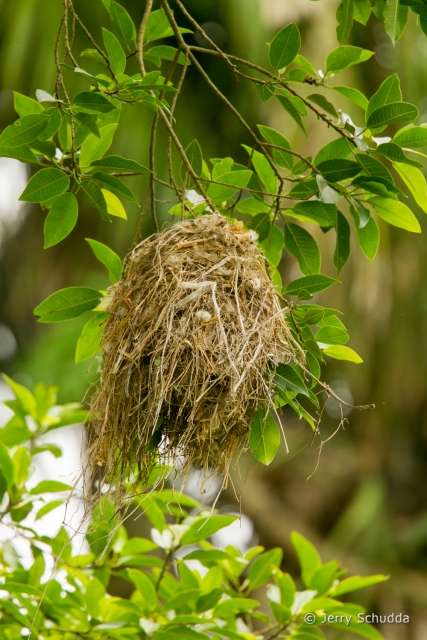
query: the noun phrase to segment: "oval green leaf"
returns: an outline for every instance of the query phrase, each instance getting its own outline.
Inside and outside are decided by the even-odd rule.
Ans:
[[[150,169],[147,168],[141,165],[137,162],[133,160],[126,159],[119,156],[114,156],[112,155],[93,161],[91,166],[98,167],[102,167],[115,170],[116,171],[122,171],[134,173],[151,173]]]
[[[279,72],[288,66],[295,58],[299,52],[301,45],[301,40],[299,30],[295,23],[291,23],[285,27],[274,37],[269,50],[269,59],[273,68]]]
[[[77,107],[85,111],[92,113],[108,113],[117,107],[102,95],[92,91],[88,92],[81,92],[73,99],[73,106]]]
[[[421,229],[418,220],[409,208],[404,204],[393,199],[374,196],[375,197],[369,198],[369,202],[374,208],[378,215],[388,223],[414,233],[421,233]]]
[[[33,176],[28,183],[26,188],[18,200],[22,201],[36,203],[47,201],[61,194],[68,189],[70,182],[69,176],[57,168],[47,168],[39,171]]]
[[[44,249],[48,248],[56,244],[65,238],[72,231],[76,224],[78,216],[78,204],[74,195],[70,193],[64,193],[55,200],[46,218],[44,226],[44,232],[45,240]]]
[[[97,353],[104,330],[104,321],[108,318],[109,314],[106,312],[102,312],[97,314],[86,323],[83,328],[77,343],[75,358],[76,364],[94,356]]]
[[[107,268],[111,282],[114,284],[120,280],[122,273],[122,262],[119,256],[111,249],[106,245],[98,241],[92,239],[86,238],[86,240],[91,248],[96,258]]]
[[[86,311],[93,309],[98,305],[102,295],[100,291],[87,287],[70,287],[56,292],[51,295],[35,308],[34,314],[40,317],[38,321],[43,323],[60,322],[75,318],[81,315]]]
[[[102,28],[103,39],[112,71],[116,75],[124,73],[126,66],[126,56],[118,40],[115,35],[106,29]]]
[[[22,117],[13,124],[7,127],[0,136],[0,146],[11,147],[16,147],[31,143],[40,136],[47,126],[49,119],[45,114],[33,114]]]
[[[415,120],[418,116],[418,111],[417,107],[409,103],[401,102],[396,103],[387,104],[374,110],[367,119],[367,127],[373,129],[398,122],[407,122]]]
[[[334,284],[340,282],[337,280],[320,274],[318,275],[314,275],[303,278],[297,279],[287,285],[284,291],[285,295],[299,296],[298,295],[300,291],[306,291],[311,294],[316,293],[328,288]]]
[[[259,410],[252,420],[249,438],[249,446],[252,453],[258,461],[265,465],[269,465],[273,461],[278,449],[280,445],[280,430],[275,420],[270,415],[266,415],[264,410]]]
[[[333,345],[335,346],[330,346],[324,349],[322,353],[327,355],[335,359],[353,362],[354,363],[363,363],[362,358],[352,349],[346,346],[340,345]]]
[[[303,228],[293,223],[285,223],[285,247],[289,253],[297,259],[302,273],[307,276],[320,273],[321,260],[320,252],[316,242],[312,236]]]

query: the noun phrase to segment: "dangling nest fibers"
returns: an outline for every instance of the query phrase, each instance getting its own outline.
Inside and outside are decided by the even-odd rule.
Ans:
[[[115,478],[116,488],[130,481],[133,486],[147,478],[160,452],[161,459],[175,467],[179,474],[186,474],[192,466],[202,468],[206,474],[221,471],[226,477],[231,459],[245,448],[252,418],[261,406],[271,402],[272,370],[279,362],[297,361],[293,340],[270,277],[267,262],[249,233],[237,222],[232,226],[218,213],[177,224],[141,242],[130,254],[122,280],[109,289],[107,309],[110,313],[102,339],[101,380],[91,402],[92,417],[89,456],[92,478],[110,481]]]

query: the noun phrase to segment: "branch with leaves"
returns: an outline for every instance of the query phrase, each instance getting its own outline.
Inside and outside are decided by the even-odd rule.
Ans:
[[[175,14],[167,0],[156,11],[147,0],[138,30],[124,7],[113,0],[104,0],[112,30],[102,27],[102,43],[98,43],[82,21],[71,0],[66,0],[55,46],[56,80],[52,95],[46,88],[37,91],[37,100],[15,93],[15,109],[20,117],[0,134],[0,155],[16,158],[37,167],[21,197],[22,202],[39,203],[48,213],[45,222],[45,248],[52,247],[71,233],[78,220],[80,193],[86,197],[105,222],[127,217],[122,199],[139,202],[125,182],[127,176],[148,175],[150,179],[134,241],[140,241],[143,218],[150,210],[154,227],[158,231],[156,184],[168,187],[177,200],[169,210],[171,222],[216,211],[231,220],[237,218],[257,235],[258,243],[269,262],[274,286],[286,302],[284,309],[296,343],[305,355],[306,366],[281,364],[275,373],[275,408],[290,407],[318,433],[321,412],[318,393],[332,394],[332,390],[321,382],[321,366],[327,357],[361,364],[362,358],[347,345],[349,337],[339,311],[318,305],[313,296],[338,283],[338,279],[321,274],[322,256],[310,226],[335,236],[334,265],[338,276],[348,260],[352,232],[365,256],[372,262],[379,246],[380,232],[376,218],[410,232],[420,233],[418,218],[402,200],[407,196],[395,183],[396,176],[406,186],[420,208],[427,213],[427,187],[420,160],[427,156],[418,150],[427,145],[427,126],[411,124],[419,117],[416,106],[403,101],[399,80],[395,74],[386,79],[370,99],[355,88],[336,83],[339,74],[353,65],[368,63],[374,52],[346,44],[354,19],[365,24],[371,12],[370,2],[342,1],[337,12],[339,46],[329,52],[322,70],[320,60],[310,62],[300,53],[301,39],[297,24],[289,24],[274,36],[269,47],[269,70],[230,54],[216,45],[180,0]],[[211,93],[233,114],[243,133],[249,135],[246,166],[227,156],[206,161],[199,141],[184,142],[176,132],[174,113],[187,83],[187,69],[192,64]],[[273,100],[306,136],[309,117],[319,120],[337,136],[310,157],[294,149],[283,133],[259,123],[255,131],[206,71],[203,62],[205,55],[217,56],[237,80],[255,87],[261,104]],[[55,292],[34,310],[41,322],[59,322],[92,312],[77,345],[76,359],[78,363],[97,355],[107,314],[102,305],[103,292],[89,287],[77,286]],[[148,162],[107,154],[123,113],[140,107],[153,111]],[[277,421],[259,416],[254,420],[249,445],[256,458],[266,465],[273,459],[280,442]],[[96,258],[106,267],[112,285],[122,277],[123,267],[120,257],[106,245],[91,239],[87,240]],[[155,159],[159,127],[163,127],[167,135],[168,183],[156,172]],[[296,259],[302,276],[283,285],[278,268],[284,252]],[[82,91],[70,97],[66,79],[70,73],[81,77]],[[380,1],[372,9],[390,27],[389,3]],[[99,74],[91,74],[76,62],[87,57],[101,66]],[[354,122],[341,106],[348,99],[360,110]],[[76,51],[75,30],[81,30],[89,48]],[[409,3],[424,25],[424,1]],[[188,43],[194,29],[207,44],[202,48]],[[128,76],[129,61],[136,56],[140,72]],[[399,17],[402,26],[408,7],[401,2]],[[192,30],[180,26],[183,17]]]

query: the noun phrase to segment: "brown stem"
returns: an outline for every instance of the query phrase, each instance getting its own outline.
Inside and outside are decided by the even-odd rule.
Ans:
[[[282,86],[295,96],[300,98],[305,103],[307,107],[327,124],[335,130],[342,136],[349,140],[353,144],[355,144],[354,140],[343,131],[343,129],[334,124],[329,118],[322,113],[308,101],[302,97],[294,90],[290,88],[289,84],[282,80],[278,80],[274,74],[263,68],[251,62],[233,55],[227,54],[223,54],[230,60],[234,61],[247,67],[257,71],[273,80],[278,84]],[[218,52],[213,50],[207,49],[200,47],[191,46],[189,47],[192,51],[196,51],[210,55],[219,56]],[[248,76],[244,76],[255,82],[260,82]],[[237,71],[241,76],[241,72]]]
[[[143,56],[144,36],[146,28],[152,8],[153,4],[153,0],[146,0],[146,5],[143,17],[140,26],[138,34],[137,47],[137,52],[139,67],[143,78],[146,74],[145,66]]]
[[[218,97],[231,111],[235,116],[242,126],[248,133],[254,141],[257,146],[262,146],[261,142],[251,128],[231,102],[227,98],[218,88],[206,72],[192,52],[179,31],[179,29],[168,3],[167,0],[162,0],[162,5],[168,17],[170,23],[174,31],[181,48],[186,52],[194,65],[207,84]],[[281,186],[283,185],[283,180],[275,163],[267,153],[266,157],[280,182]]]

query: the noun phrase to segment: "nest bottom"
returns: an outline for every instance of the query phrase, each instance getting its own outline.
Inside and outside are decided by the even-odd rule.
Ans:
[[[133,485],[145,481],[159,457],[183,476],[194,466],[204,469],[206,474],[220,471],[227,475],[231,459],[245,448],[252,418],[259,409],[271,403],[272,371],[279,363],[297,360],[292,338],[270,277],[268,265],[250,233],[237,221],[232,227],[219,213],[181,222],[145,240],[128,255],[126,271],[120,282],[109,289],[106,308],[110,313],[104,329],[100,382],[92,398],[89,461],[93,477],[115,478],[121,486],[130,480]]]

